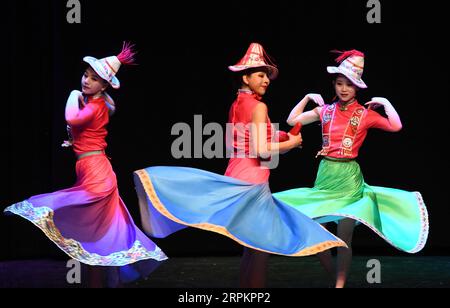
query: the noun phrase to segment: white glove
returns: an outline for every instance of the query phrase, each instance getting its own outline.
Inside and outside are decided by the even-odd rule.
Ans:
[[[73,146],[72,142],[67,140],[65,140],[61,145],[61,147],[69,147]]]
[[[112,98],[108,93],[104,92],[104,96],[106,105],[108,107],[109,111],[109,115],[112,116],[115,112],[116,108],[114,100]]]
[[[306,97],[313,101],[319,106],[321,107],[325,104],[323,99],[321,95],[320,94],[310,93],[311,94],[307,94]]]
[[[385,98],[381,97],[373,97],[371,100],[364,105],[369,105],[369,109],[375,109],[381,107],[379,106],[384,106],[385,110],[390,109],[388,108],[393,107],[391,103]]]
[[[370,101],[365,104],[365,105],[369,105],[368,109],[375,109],[381,106],[383,106],[386,114],[391,125],[394,129],[394,131],[399,131],[402,127],[401,121],[399,116],[397,112],[393,106],[386,98],[380,97],[373,97]]]

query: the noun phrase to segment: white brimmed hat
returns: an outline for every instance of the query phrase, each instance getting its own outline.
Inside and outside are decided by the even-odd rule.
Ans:
[[[251,43],[246,53],[242,59],[235,65],[229,67],[230,71],[236,72],[243,71],[252,68],[258,68],[263,67],[268,69],[268,75],[269,79],[275,79],[278,75],[278,70],[276,66],[272,63],[261,45],[257,43]]]
[[[364,68],[364,55],[362,52],[355,50],[349,51],[333,51],[341,54],[336,60],[336,62],[341,64],[337,67],[329,66],[327,68],[328,73],[333,74],[341,74],[348,78],[353,84],[359,88],[367,88],[367,86],[363,80],[362,81],[362,76]]]
[[[122,50],[120,54],[116,56],[112,56],[100,59],[89,56],[84,57],[83,60],[90,65],[95,72],[103,79],[109,83],[114,89],[120,88],[120,82],[115,75],[116,75],[118,71],[122,64],[135,64],[133,47],[130,43],[124,42]]]

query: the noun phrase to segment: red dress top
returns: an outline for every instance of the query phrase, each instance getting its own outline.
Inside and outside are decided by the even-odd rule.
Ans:
[[[238,97],[232,105],[229,114],[229,123],[233,125],[231,133],[231,138],[227,138],[227,148],[231,149],[234,156],[230,158],[225,175],[239,179],[247,182],[256,184],[267,182],[271,171],[266,167],[261,165],[261,159],[251,150],[250,143],[250,132],[252,121],[252,113],[257,104],[261,103],[258,95],[247,92],[239,92]],[[272,139],[272,125],[268,116],[266,120],[267,126],[267,142],[270,143]]]
[[[105,139],[108,133],[106,127],[109,122],[109,112],[103,97],[98,98],[89,98],[87,103],[79,112],[75,118],[71,119],[68,123],[70,125],[73,139],[73,150],[78,155],[83,153],[92,151],[105,150],[107,146],[106,140]]]
[[[345,110],[341,110],[340,105],[335,103],[323,107],[320,116],[322,124],[322,132],[323,148],[318,154],[335,158],[342,158],[353,159],[357,157],[359,150],[365,139],[369,128],[378,128],[384,130],[389,131],[391,126],[387,118],[382,116],[376,112],[365,108],[356,101],[346,106]]]

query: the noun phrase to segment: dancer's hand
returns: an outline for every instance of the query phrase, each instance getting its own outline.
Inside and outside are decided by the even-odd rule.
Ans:
[[[78,104],[78,108],[81,109],[85,106],[83,93],[81,91],[77,90],[73,90],[71,93],[71,96],[74,95],[77,97]]]
[[[380,106],[383,106],[389,122],[389,126],[384,129],[390,131],[395,132],[400,131],[402,128],[402,124],[399,116],[397,112],[393,106],[386,98],[380,97],[373,97],[371,101],[365,104],[365,105],[369,105],[369,110],[374,109]]]
[[[65,140],[61,145],[61,147],[71,147],[73,144],[71,141]]]
[[[284,142],[289,140],[289,138],[288,134],[284,131],[278,130],[280,131],[276,131],[275,136],[275,142]]]
[[[317,105],[321,107],[325,104],[323,99],[321,95],[319,94],[311,93],[304,96],[306,97],[310,100],[314,101]]]
[[[378,108],[382,105],[385,109],[388,108],[392,107],[392,105],[386,98],[380,97],[374,97],[368,102],[364,104],[369,106],[368,108],[369,110],[373,110]]]
[[[290,133],[288,133],[289,139],[292,145],[292,148],[298,147],[301,148],[302,141],[302,137],[300,132],[298,135],[293,135]]]
[[[78,97],[78,100],[81,100],[79,99],[83,100],[83,93],[81,91],[77,90],[72,90],[71,94],[69,95],[74,95]]]

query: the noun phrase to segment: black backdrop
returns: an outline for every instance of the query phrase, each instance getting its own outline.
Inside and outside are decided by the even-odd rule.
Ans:
[[[173,159],[170,150],[175,136],[170,135],[171,127],[178,122],[193,124],[195,114],[202,114],[204,122],[226,123],[228,109],[236,94],[227,67],[240,59],[252,41],[261,42],[280,68],[280,77],[273,82],[265,98],[273,122],[281,122],[281,129],[288,129],[285,119],[296,102],[309,92],[321,93],[328,101],[333,95],[331,81],[324,67],[334,64],[331,49],[359,49],[366,53],[366,68],[363,78],[370,87],[359,94],[360,101],[365,102],[373,96],[386,96],[397,109],[405,127],[397,134],[371,131],[360,153],[359,161],[369,184],[422,192],[430,214],[430,237],[423,254],[448,254],[450,249],[446,220],[450,213],[446,198],[448,163],[445,150],[446,121],[448,74],[444,74],[445,50],[440,48],[443,31],[437,22],[443,21],[434,14],[442,8],[395,1],[382,1],[382,24],[367,24],[367,0],[352,1],[238,2],[185,3],[131,0],[119,2],[103,0],[81,1],[82,24],[67,24],[66,0],[27,1],[23,0],[4,3],[3,19],[7,21],[4,36],[4,74],[1,130],[2,142],[2,179],[0,202],[2,208],[35,194],[49,192],[71,186],[75,179],[73,153],[59,146],[65,138],[64,108],[66,99],[72,89],[78,89],[84,68],[81,58],[87,54],[99,58],[119,53],[123,39],[137,44],[139,66],[122,67],[118,75],[123,88],[110,91],[118,107],[109,127],[108,152],[118,178],[120,192],[137,224],[141,224],[131,172],[152,165],[175,165],[195,167],[219,173],[225,171],[226,159]],[[34,226],[20,218],[0,215],[0,259],[63,257],[61,252]],[[312,125],[303,129],[304,149],[282,156],[280,166],[271,174],[271,187],[274,192],[295,187],[312,186],[319,161],[313,157],[320,146],[320,126]],[[189,229],[156,241],[170,256],[187,255],[239,254],[241,247],[225,237],[204,231]],[[401,254],[364,227],[358,227],[354,237],[355,253],[367,251],[371,253]]]

